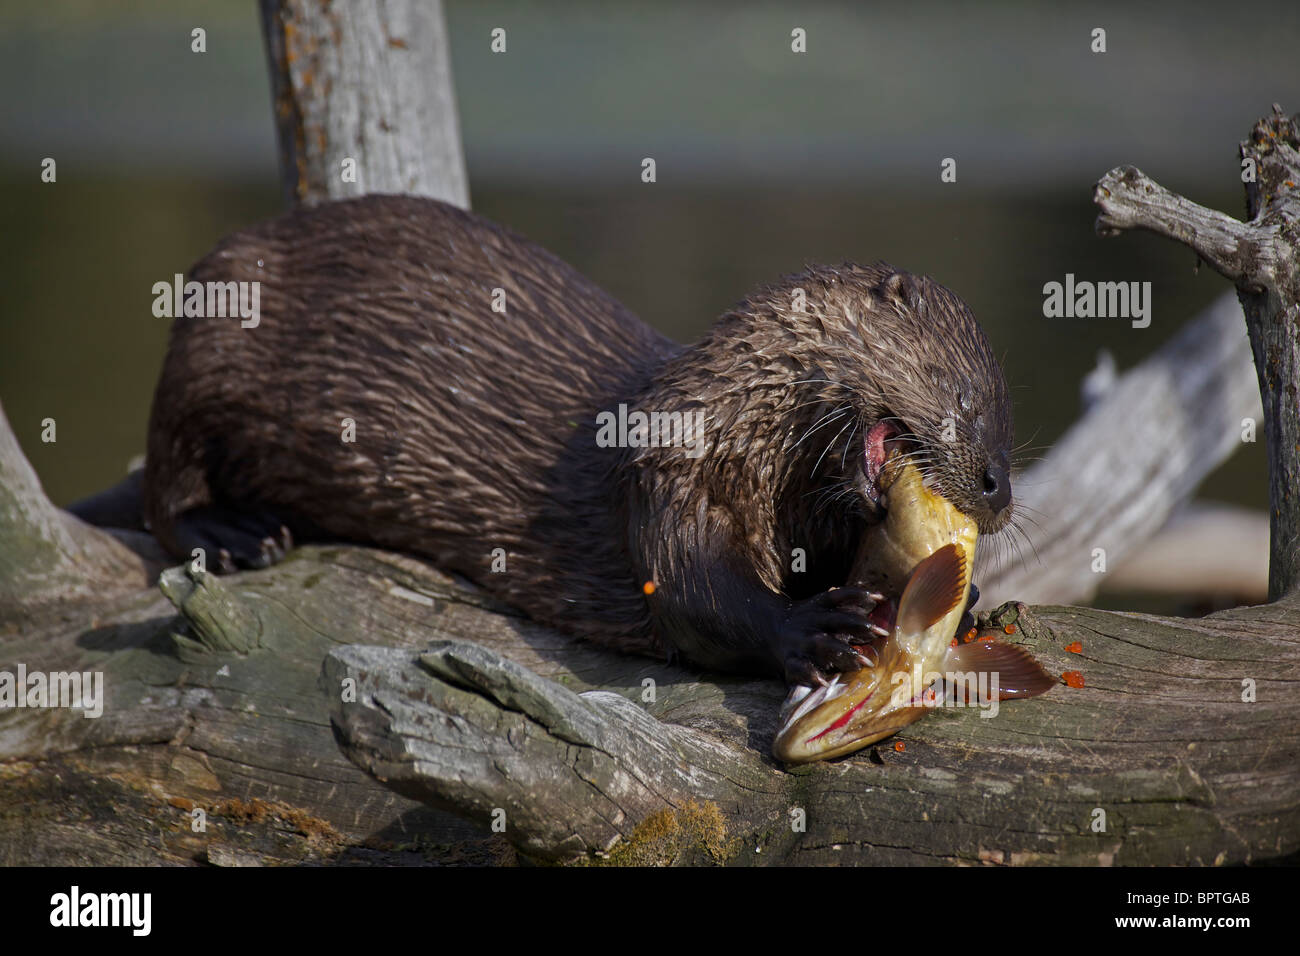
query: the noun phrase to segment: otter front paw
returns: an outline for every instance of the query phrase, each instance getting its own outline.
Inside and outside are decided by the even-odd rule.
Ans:
[[[858,647],[888,633],[870,621],[870,611],[883,599],[882,595],[858,588],[835,588],[794,604],[790,608],[777,636],[774,651],[788,684],[813,686],[825,684],[832,673],[858,669],[871,663]]]

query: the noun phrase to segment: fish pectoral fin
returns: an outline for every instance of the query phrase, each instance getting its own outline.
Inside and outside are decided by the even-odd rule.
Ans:
[[[1057,683],[1023,647],[996,641],[978,641],[951,648],[946,661],[947,671],[990,675],[990,680],[977,682],[980,689],[994,687],[993,679],[995,675],[999,700],[1018,699],[1039,696]]]
[[[909,578],[899,603],[896,628],[904,633],[918,634],[930,628],[956,607],[964,595],[967,575],[965,556],[956,544],[951,543],[939,549],[918,564]]]

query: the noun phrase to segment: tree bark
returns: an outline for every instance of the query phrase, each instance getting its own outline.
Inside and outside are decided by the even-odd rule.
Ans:
[[[461,146],[442,0],[410,2],[403,0],[337,0],[331,4],[306,0],[260,0],[279,144],[283,195],[288,206],[376,193],[399,193],[432,197],[468,209],[468,183]],[[347,161],[353,164],[355,179],[344,175]]]

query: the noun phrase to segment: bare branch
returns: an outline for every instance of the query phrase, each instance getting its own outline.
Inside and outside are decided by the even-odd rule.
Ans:
[[[1261,397],[1269,459],[1271,532],[1269,593],[1273,600],[1300,588],[1300,398],[1300,338],[1295,331],[1300,324],[1300,117],[1288,117],[1276,103],[1272,114],[1256,123],[1248,140],[1239,145],[1250,221],[1243,224],[1166,192],[1130,166],[1111,171],[1098,185],[1093,198],[1103,211],[1098,218],[1098,230],[1108,236],[1129,228],[1147,229],[1187,244],[1211,265],[1236,283],[1246,319]]]
[[[1222,213],[1201,206],[1160,186],[1135,167],[1125,166],[1111,170],[1094,187],[1094,201],[1102,210],[1096,221],[1096,232],[1103,237],[1115,236],[1128,229],[1143,229],[1178,241],[1188,246],[1217,271],[1234,282],[1242,281],[1249,273],[1254,280],[1273,265],[1268,257],[1273,248],[1272,241],[1261,242],[1256,229]]]

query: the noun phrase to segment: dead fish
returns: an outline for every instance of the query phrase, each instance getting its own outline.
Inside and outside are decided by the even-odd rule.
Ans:
[[[885,521],[866,538],[853,583],[900,596],[890,636],[862,649],[869,666],[837,676],[824,687],[793,687],[782,708],[780,728],[772,746],[774,755],[788,764],[840,757],[891,735],[949,699],[978,697],[985,703],[1040,694],[1055,683],[1023,649],[995,642],[951,646],[966,606],[977,534],[974,523],[940,496],[927,489],[915,464],[901,454],[886,465],[894,469],[888,480]]]

